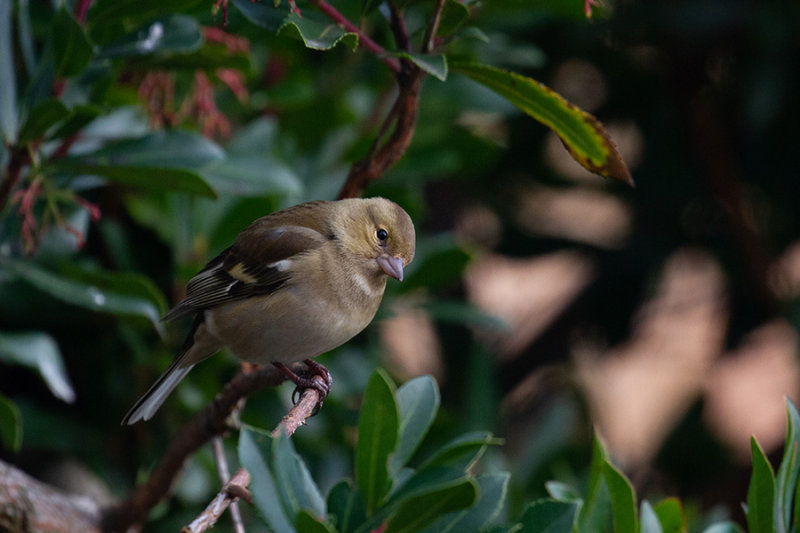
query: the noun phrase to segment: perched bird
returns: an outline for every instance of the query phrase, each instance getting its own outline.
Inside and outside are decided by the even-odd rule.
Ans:
[[[322,375],[327,385],[320,390],[322,398],[330,386],[330,377],[324,367],[310,359],[344,343],[364,329],[373,318],[380,304],[388,277],[402,281],[405,266],[412,261],[415,251],[415,231],[409,215],[395,203],[383,198],[305,202],[260,218],[239,234],[234,244],[212,260],[188,282],[186,297],[166,314],[164,321],[193,316],[194,322],[183,346],[170,366],[124,417],[123,425],[150,419],[175,387],[194,365],[226,346],[241,360],[262,365],[273,364],[300,386],[320,388],[313,379],[296,375],[286,365],[303,360],[312,372]]]

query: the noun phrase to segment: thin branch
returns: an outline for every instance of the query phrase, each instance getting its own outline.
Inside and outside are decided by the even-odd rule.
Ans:
[[[421,52],[424,53],[429,53],[433,50],[436,36],[441,18],[442,13],[445,2],[444,0],[437,0],[431,20],[426,31],[425,37],[423,41]]]
[[[210,404],[185,424],[171,442],[169,447],[144,484],[140,486],[126,499],[104,510],[103,515],[103,530],[108,531],[125,531],[133,525],[142,522],[150,510],[167,495],[175,479],[181,470],[186,459],[198,449],[212,438],[222,434],[228,429],[228,417],[236,408],[240,400],[255,391],[270,386],[276,386],[285,380],[284,376],[276,369],[270,366],[247,373],[239,373],[230,381]]]
[[[319,401],[319,391],[314,388],[308,388],[302,394],[299,400],[287,414],[283,418],[281,422],[272,432],[272,437],[277,437],[281,431],[285,431],[288,436],[291,436],[313,413]],[[318,375],[314,375],[312,379],[318,382],[322,386],[324,386],[324,381],[322,377]]]
[[[389,56],[384,48],[379,45],[368,36],[334,7],[325,0],[310,0],[317,8],[342,28],[350,32],[356,33],[359,38],[359,43],[371,52],[381,58],[386,65],[392,70],[397,73],[401,72],[401,64],[396,58]]]
[[[408,36],[408,32],[406,28],[405,21],[395,2],[389,0],[388,4],[390,11],[390,26],[393,32],[398,49],[406,51],[410,51],[410,45]]]
[[[209,504],[203,512],[192,522],[181,530],[181,533],[200,533],[206,531],[214,526],[226,509],[230,506],[232,511],[240,498],[251,503],[250,493],[247,487],[250,482],[250,476],[246,469],[241,468],[230,481],[226,483],[214,499]]]
[[[224,490],[225,485],[230,481],[230,475],[227,461],[224,450],[223,442],[221,437],[217,436],[212,439],[212,444],[218,475]],[[236,500],[230,502],[230,513],[235,533],[245,533],[244,525],[238,503]]]

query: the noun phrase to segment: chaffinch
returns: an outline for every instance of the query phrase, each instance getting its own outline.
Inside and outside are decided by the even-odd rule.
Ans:
[[[323,398],[330,386],[330,376],[322,366],[310,359],[344,343],[361,331],[371,322],[380,304],[388,276],[402,281],[404,269],[413,259],[415,251],[415,230],[409,215],[398,205],[384,198],[305,202],[260,218],[239,234],[234,244],[212,260],[188,282],[186,297],[166,314],[164,321],[193,316],[194,321],[183,347],[168,368],[123,418],[123,425],[150,419],[175,387],[194,365],[226,346],[241,360],[261,365],[274,364],[300,387],[318,386],[316,381],[296,374],[285,366],[300,361],[325,378],[326,386],[320,390]]]

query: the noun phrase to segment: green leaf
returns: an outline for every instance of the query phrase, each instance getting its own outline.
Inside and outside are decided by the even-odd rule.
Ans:
[[[103,113],[103,111],[100,107],[92,105],[78,105],[71,107],[69,116],[57,127],[55,131],[48,136],[51,139],[57,139],[66,137],[75,133],[81,129]]]
[[[8,145],[15,145],[19,113],[17,105],[15,68],[12,32],[12,1],[2,1],[0,5],[0,80],[3,80],[0,84],[0,134],[4,143]]]
[[[687,530],[687,520],[683,510],[682,505],[679,499],[673,497],[663,499],[656,505],[654,509],[658,517],[664,533],[685,533]]]
[[[325,503],[304,462],[295,452],[292,442],[283,430],[279,437],[273,438],[271,467],[280,495],[290,516],[295,516],[302,510],[308,511],[319,517],[324,517],[326,513]]]
[[[0,262],[0,269],[44,292],[54,298],[90,310],[124,316],[143,317],[150,321],[156,329],[160,329],[160,318],[166,308],[165,299],[149,279],[140,275],[96,270],[80,270],[66,265],[58,272],[46,270],[35,264],[28,262],[5,260]]]
[[[342,29],[333,22],[313,20],[307,16],[301,17],[291,12],[278,29],[278,34],[285,34],[300,39],[306,47],[316,50],[328,50],[341,43],[353,50],[358,46],[358,35],[352,32],[348,32]]]
[[[335,524],[339,533],[352,533],[360,525],[366,521],[366,512],[363,501],[358,493],[351,484],[349,480],[343,480],[334,486],[329,493],[327,500],[327,505],[328,511],[335,519]]]
[[[421,494],[416,495],[402,502],[394,513],[389,517],[384,533],[417,533],[445,514],[472,506],[478,498],[478,486],[474,480],[467,478],[462,478],[449,484]]]
[[[736,523],[732,522],[726,522],[724,523],[714,524],[702,531],[702,533],[744,533],[742,529]]]
[[[51,33],[49,45],[53,53],[55,72],[57,78],[74,76],[80,74],[88,64],[92,56],[92,47],[83,29],[71,13],[62,5],[55,14],[51,26]]]
[[[442,10],[440,22],[437,31],[437,36],[448,36],[457,32],[470,17],[470,12],[468,7],[461,2],[456,0],[446,0]]]
[[[31,24],[29,0],[18,0],[17,5],[17,21],[18,39],[26,70],[28,75],[31,75],[35,69],[36,57],[34,45],[34,38]],[[9,79],[2,76],[0,76],[3,79]]]
[[[541,499],[531,503],[524,511],[520,520],[523,526],[523,528],[520,533],[568,533],[572,530],[579,505],[577,502],[561,502],[549,499]]]
[[[749,533],[772,533],[774,529],[774,517],[773,510],[776,486],[774,472],[763,451],[755,438],[751,436],[751,447],[753,464],[751,477],[747,495],[747,505],[746,514]]]
[[[336,533],[336,529],[331,526],[328,522],[319,519],[305,510],[301,510],[298,514],[295,524],[298,532],[307,533]]]
[[[659,518],[653,508],[647,500],[643,500],[641,504],[641,533],[664,533],[663,529],[659,520]]]
[[[203,37],[200,26],[195,18],[185,15],[175,14],[148,23],[104,46],[98,53],[98,57],[105,58],[140,56],[159,54],[183,54],[199,50],[203,43]]]
[[[576,532],[591,531],[604,531],[609,518],[610,497],[608,487],[605,481],[604,472],[606,461],[606,454],[598,435],[594,435],[592,455],[589,476],[589,480],[584,501],[580,509],[576,528]]]
[[[800,457],[798,457],[798,446],[800,446],[800,415],[792,401],[787,396],[786,400],[787,418],[787,430],[782,461],[776,475],[776,482],[777,496],[775,510],[775,529],[777,533],[789,533],[792,529],[792,516],[794,500],[800,471]]]
[[[459,479],[464,477],[465,469],[451,466],[433,465],[414,471],[410,469],[404,469],[395,478],[395,485],[384,503],[384,507],[394,505],[413,496],[433,490],[439,487],[446,486]]]
[[[19,410],[13,402],[0,393],[0,442],[7,449],[13,452],[19,451],[22,441],[22,423]]]
[[[177,192],[212,198],[216,198],[216,193],[203,179],[199,174],[193,171],[181,169],[111,165],[97,165],[74,163],[65,159],[57,161],[49,167],[76,175],[94,175],[101,176],[111,181],[140,188],[152,192]]]
[[[505,503],[510,474],[505,472],[481,475],[476,478],[479,490],[479,497],[476,503],[468,509],[448,514],[440,518],[424,531],[427,533],[467,533],[480,531],[498,516]]]
[[[545,487],[550,497],[558,501],[567,502],[571,502],[580,501],[581,499],[580,495],[576,489],[565,483],[558,481],[551,481],[553,480],[545,482]]]
[[[50,98],[41,102],[34,107],[22,126],[19,137],[19,143],[24,144],[34,140],[42,139],[48,129],[70,116],[70,112],[64,104],[59,100],[54,98]]]
[[[250,0],[233,0],[233,5],[251,22],[269,31],[274,32],[278,31],[289,14],[289,8],[279,5],[275,5],[272,1],[258,2],[253,2]]]
[[[359,418],[358,435],[355,457],[355,477],[358,488],[364,499],[368,515],[373,514],[380,504],[389,487],[388,461],[397,444],[399,423],[398,409],[394,394],[394,386],[383,370],[377,370],[372,375],[367,385]]]
[[[613,513],[614,533],[637,533],[637,516],[635,494],[632,486],[627,478],[613,465],[607,460],[604,467],[604,474],[610,494]]]
[[[188,12],[197,7],[204,4],[202,0],[171,0],[167,2],[160,0],[99,0],[92,5],[88,13],[88,25],[93,28],[93,34],[103,32],[106,26],[115,26],[124,20],[128,27],[137,27],[155,19],[176,13]]]
[[[424,71],[429,74],[442,81],[446,81],[448,72],[447,58],[444,54],[434,55],[417,53],[403,52],[398,52],[396,56],[407,58]]]
[[[434,379],[430,376],[422,376],[409,381],[399,388],[396,395],[399,412],[399,435],[397,447],[390,461],[390,473],[395,474],[409,461],[424,437],[437,414],[440,403],[440,399],[438,387]]]
[[[458,62],[450,65],[451,70],[462,74],[487,87],[503,97],[527,114],[552,130],[557,134],[574,159],[588,170],[602,176],[617,179],[633,186],[633,181],[627,168],[621,158],[615,145],[599,121],[591,115],[570,104],[562,97],[542,84],[525,76],[486,65]]]
[[[238,453],[241,465],[248,470],[251,476],[250,488],[254,504],[260,515],[275,533],[296,533],[290,521],[285,512],[269,467],[269,458],[264,452],[269,449],[272,440],[268,434],[264,432],[251,427],[243,427],[240,433]]]
[[[62,355],[56,342],[49,334],[41,332],[29,332],[27,333],[0,333],[0,361],[21,365],[37,371],[54,396],[68,403],[75,402],[75,393],[64,366]]]
[[[499,445],[503,443],[502,439],[494,438],[490,432],[480,431],[475,431],[462,434],[454,438],[436,451],[433,456],[424,462],[420,469],[438,465],[454,466],[463,469],[467,468],[479,458],[488,445]]]
[[[203,168],[202,175],[213,188],[221,193],[245,196],[260,196],[272,194],[293,195],[301,195],[304,186],[300,178],[292,168],[273,158],[254,154],[247,156],[231,156],[223,160],[215,161]]]

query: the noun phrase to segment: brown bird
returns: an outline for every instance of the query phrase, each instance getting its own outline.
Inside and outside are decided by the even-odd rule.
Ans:
[[[186,297],[166,314],[164,321],[193,315],[194,321],[183,347],[169,367],[123,418],[123,425],[150,419],[179,382],[195,365],[226,346],[242,361],[263,365],[274,364],[300,387],[319,387],[314,380],[296,375],[285,365],[304,360],[311,371],[324,377],[327,385],[319,390],[323,398],[330,386],[330,377],[324,367],[310,359],[344,343],[361,331],[371,322],[380,304],[388,276],[402,281],[405,266],[412,261],[415,251],[415,230],[409,215],[394,202],[381,198],[310,202],[294,206],[260,218],[239,234],[234,244],[212,260],[188,282]]]

